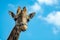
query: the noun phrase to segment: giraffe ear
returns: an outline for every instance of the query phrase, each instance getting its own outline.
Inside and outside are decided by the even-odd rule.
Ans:
[[[9,11],[9,13],[14,20],[16,21],[17,20],[16,16],[13,12]]]
[[[22,8],[18,7],[17,12],[17,14],[21,13],[21,9]]]
[[[35,12],[31,13],[30,13],[28,17],[27,15],[27,21],[28,23],[30,19],[32,19],[35,14]]]
[[[29,18],[32,19],[35,14],[35,12],[33,12],[29,14]]]
[[[15,16],[15,14],[11,11],[9,11],[9,13],[12,17],[13,19]]]

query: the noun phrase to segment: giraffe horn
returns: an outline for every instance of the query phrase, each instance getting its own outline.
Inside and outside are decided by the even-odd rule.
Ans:
[[[21,9],[22,8],[18,7],[17,12],[17,14],[21,13]]]
[[[27,11],[26,7],[23,8],[24,13],[28,12]]]

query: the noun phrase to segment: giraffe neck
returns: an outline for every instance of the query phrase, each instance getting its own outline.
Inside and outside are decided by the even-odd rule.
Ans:
[[[21,30],[20,26],[18,26],[16,25],[13,29],[7,40],[18,40],[20,32],[21,32]]]

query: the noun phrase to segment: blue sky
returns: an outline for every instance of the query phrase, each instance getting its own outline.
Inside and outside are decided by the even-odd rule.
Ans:
[[[19,5],[22,9],[25,5],[27,9],[27,14],[30,14],[32,12],[36,12],[35,16],[29,21],[31,22],[28,22],[28,29],[24,32],[21,33],[19,37],[19,40],[60,40],[60,0],[0,0],[0,40],[7,40],[7,38],[9,35],[15,24],[15,20],[14,22],[13,18],[11,18],[11,17],[8,13],[9,10],[13,11],[15,14],[18,7]]]

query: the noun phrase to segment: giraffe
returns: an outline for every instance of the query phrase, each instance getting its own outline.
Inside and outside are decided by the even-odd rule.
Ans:
[[[31,18],[32,20],[32,18],[35,14],[35,12],[33,12],[28,15],[27,16],[27,11],[26,7],[23,7],[22,11],[20,7],[18,7],[16,15],[11,11],[9,11],[10,16],[11,15],[15,22],[15,25],[10,34],[8,38],[6,39],[9,40],[18,40],[19,36],[22,31],[26,31],[27,27],[27,23],[28,23]]]

